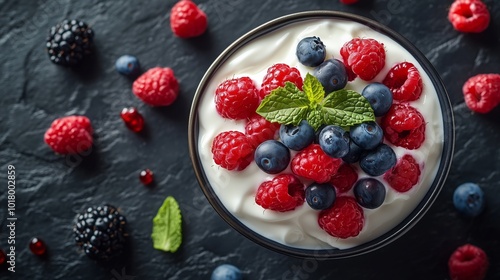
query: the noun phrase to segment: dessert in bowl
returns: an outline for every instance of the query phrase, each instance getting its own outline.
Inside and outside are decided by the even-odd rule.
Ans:
[[[203,78],[194,97],[189,124],[189,149],[197,178],[206,197],[222,218],[243,235],[263,246],[292,256],[338,258],[359,255],[388,244],[408,230],[426,213],[441,190],[450,167],[454,142],[452,109],[443,84],[430,63],[414,46],[401,36],[376,22],[355,15],[328,11],[310,11],[284,16],[256,28],[235,41],[216,59]],[[290,142],[286,139],[304,127],[312,128],[314,139],[297,148],[297,138]],[[380,101],[380,87],[390,92],[390,98]],[[333,149],[328,148],[332,134],[338,135]],[[304,53],[298,50],[303,38],[307,38]],[[375,97],[369,93],[368,86],[377,88]],[[376,102],[386,103],[382,113]],[[233,98],[238,93],[251,96]],[[256,130],[268,132],[258,136]],[[308,52],[313,40],[314,51]],[[322,45],[318,58],[317,45]],[[255,127],[259,122],[265,129]]]

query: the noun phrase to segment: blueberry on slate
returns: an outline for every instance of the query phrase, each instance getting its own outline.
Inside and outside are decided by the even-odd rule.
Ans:
[[[306,37],[301,40],[297,45],[296,51],[296,55],[300,63],[306,66],[313,67],[320,65],[324,60],[326,56],[326,51],[325,47],[323,43],[319,37]]]
[[[305,193],[306,201],[310,207],[316,210],[321,210],[329,208],[334,202],[336,198],[335,188],[329,183],[313,183],[306,188]]]
[[[342,158],[343,161],[351,164],[354,163],[358,162],[365,151],[365,150],[360,147],[355,143],[351,140],[350,142],[349,140],[349,149],[348,153],[344,156]]]
[[[275,140],[267,140],[260,144],[256,149],[254,153],[254,159],[259,168],[265,172],[269,174],[276,174],[286,169],[290,161],[290,152],[288,148],[280,142]]]
[[[357,145],[363,149],[368,150],[374,149],[376,147],[383,141],[383,131],[381,127],[375,122],[365,122],[358,125],[351,127],[350,132],[350,137]]]
[[[346,68],[342,62],[336,59],[330,59],[325,61],[314,70],[313,74],[319,81],[323,85],[326,95],[334,91],[342,89],[346,86],[348,79]]]
[[[361,94],[367,99],[371,106],[374,111],[375,116],[378,117],[382,116],[386,114],[390,108],[393,102],[393,96],[391,91],[388,87],[383,84],[379,83],[371,83],[364,88]]]
[[[397,161],[396,155],[392,148],[385,144],[380,144],[377,148],[373,150],[368,152],[361,157],[359,164],[362,170],[366,173],[371,176],[380,176],[393,167],[394,167]]]
[[[215,268],[213,271],[210,279],[213,280],[242,280],[242,274],[240,270],[236,267],[232,265],[228,264],[222,264]]]
[[[133,76],[131,77],[138,75],[140,70],[140,65],[138,59],[134,56],[128,55],[124,55],[120,57],[119,57],[115,63],[115,67],[117,72],[123,75],[128,76]]]
[[[453,202],[456,209],[461,213],[467,216],[472,217],[478,216],[482,212],[484,208],[484,194],[481,188],[477,184],[473,183],[464,183],[456,188],[453,195]]]
[[[314,141],[315,137],[315,132],[313,128],[306,120],[302,120],[298,126],[290,125],[281,125],[279,132],[280,138],[284,145],[293,150],[299,151],[310,145]]]
[[[386,191],[385,187],[381,182],[376,179],[372,178],[364,178],[357,181],[353,189],[355,197],[359,205],[365,208],[374,209],[379,207],[383,204],[386,195]]]
[[[338,126],[332,125],[328,125],[321,130],[319,137],[319,144],[321,148],[325,153],[331,157],[337,158],[341,158],[348,154],[349,150],[349,143],[350,141],[349,136],[345,130]]]

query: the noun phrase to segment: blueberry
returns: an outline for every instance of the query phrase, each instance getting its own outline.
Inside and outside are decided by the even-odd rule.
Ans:
[[[466,216],[473,217],[477,216],[483,211],[484,207],[484,194],[481,188],[477,184],[473,183],[464,183],[456,188],[453,195],[453,202],[456,209],[461,213]]]
[[[367,99],[371,106],[374,111],[375,116],[379,117],[386,114],[390,108],[393,102],[393,97],[392,93],[388,87],[383,84],[379,83],[371,83],[364,88],[361,94]]]
[[[326,94],[328,94],[334,91],[342,89],[346,86],[348,80],[346,68],[342,62],[336,59],[330,59],[325,61],[314,70],[313,74],[320,82],[323,86]]]
[[[329,208],[334,202],[336,198],[335,188],[329,183],[313,183],[307,187],[305,193],[306,200],[309,206],[316,210],[321,210]]]
[[[372,178],[364,178],[357,181],[353,189],[355,197],[359,205],[365,208],[374,209],[379,207],[383,204],[386,195],[386,191],[385,187],[381,182],[376,179]]]
[[[232,265],[228,264],[222,264],[215,268],[213,271],[210,279],[213,280],[242,280],[242,274],[240,270],[236,267]]]
[[[254,155],[254,159],[259,168],[265,172],[269,174],[276,174],[286,169],[290,161],[290,152],[288,148],[280,142],[275,140],[267,140],[260,144],[256,149]]]
[[[383,131],[381,127],[375,122],[365,122],[358,125],[351,127],[350,132],[350,137],[357,145],[363,149],[368,150],[374,149],[376,147],[383,141]]]
[[[365,151],[365,150],[358,146],[354,141],[350,141],[349,144],[349,150],[347,154],[343,157],[342,158],[343,161],[349,163],[354,163],[358,162]]]
[[[138,75],[140,70],[140,65],[138,59],[134,56],[128,55],[124,55],[120,57],[119,57],[115,63],[115,67],[117,72],[123,75],[132,77]]]
[[[350,140],[348,135],[346,131],[338,126],[332,125],[328,125],[321,130],[319,137],[319,143],[322,150],[328,155],[335,158],[339,158],[343,157],[348,154],[349,150],[349,144]]]
[[[301,40],[297,45],[296,51],[296,55],[300,63],[306,66],[315,67],[321,64],[324,60],[326,56],[326,51],[325,47],[323,43],[319,37],[306,37]]]
[[[385,144],[381,144],[375,149],[364,154],[360,160],[359,164],[362,170],[369,175],[374,176],[380,176],[393,167],[394,167],[397,161],[396,155],[392,148]]]
[[[306,120],[302,120],[298,126],[290,125],[281,125],[279,133],[281,140],[285,146],[295,151],[299,151],[310,145],[314,141],[315,137],[315,132],[313,128],[309,124]]]

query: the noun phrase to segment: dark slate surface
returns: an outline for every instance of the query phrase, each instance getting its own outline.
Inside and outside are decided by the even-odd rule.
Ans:
[[[485,0],[492,13],[492,23],[486,32],[478,35],[459,34],[453,30],[446,17],[451,0],[433,1],[365,0],[359,5],[345,6],[334,0],[297,1],[239,0],[196,1],[209,15],[209,31],[198,39],[182,40],[174,37],[169,28],[169,11],[175,1],[130,1],[0,0],[1,95],[0,126],[0,222],[0,248],[7,249],[6,219],[7,197],[6,173],[8,164],[16,165],[17,175],[16,274],[8,273],[5,266],[0,271],[1,279],[208,279],[213,268],[222,263],[231,263],[243,269],[245,279],[448,279],[447,258],[456,247],[469,242],[484,248],[492,261],[487,279],[500,279],[500,195],[500,152],[498,148],[500,108],[486,115],[473,114],[464,104],[461,88],[466,78],[477,73],[500,72],[500,2],[493,0]],[[254,27],[281,15],[315,9],[347,11],[374,19],[389,26],[413,42],[432,62],[442,77],[450,95],[456,118],[456,152],[449,177],[439,198],[426,216],[406,235],[377,252],[351,259],[332,261],[301,260],[274,253],[247,240],[227,225],[213,210],[198,187],[188,155],[187,134],[188,113],[195,89],[205,71],[220,52],[234,40]],[[121,259],[109,264],[96,264],[77,251],[71,234],[72,219],[79,210],[104,202],[109,202],[121,208],[128,218],[131,239],[129,252]],[[131,82],[114,72],[114,61],[126,52],[138,56],[144,69],[156,66],[172,67],[180,81],[180,98],[169,108],[149,108],[131,94]],[[96,53],[84,66],[74,70],[52,65],[45,52],[44,41],[49,27],[67,17],[81,19],[94,26]],[[43,135],[53,119],[70,114],[83,114],[90,118],[95,129],[95,146],[90,156],[66,158],[55,155],[43,142]],[[173,195],[179,201],[184,217],[184,243],[177,253],[171,254],[153,250],[150,236],[152,219],[166,195]],[[483,215],[474,219],[463,218],[455,212],[451,200],[454,187],[465,181],[478,182],[486,193],[487,207]],[[147,121],[147,134],[137,135],[126,129],[118,115],[122,107],[137,106]],[[33,235],[42,238],[48,244],[48,256],[40,259],[29,252],[26,244]],[[138,171],[147,167],[155,171],[156,185],[150,188],[143,187],[137,179]]]

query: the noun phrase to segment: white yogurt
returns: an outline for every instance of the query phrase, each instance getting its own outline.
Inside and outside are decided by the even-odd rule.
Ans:
[[[292,247],[312,249],[333,248],[346,249],[368,242],[387,232],[405,219],[424,197],[435,178],[440,161],[443,143],[443,122],[438,97],[430,79],[423,69],[410,53],[392,39],[364,25],[350,21],[334,19],[317,19],[293,23],[262,36],[236,51],[214,74],[201,98],[199,105],[199,138],[198,148],[202,165],[211,186],[227,210],[253,231],[267,238]],[[406,61],[413,63],[419,70],[424,84],[424,89],[419,100],[409,103],[423,114],[426,122],[426,140],[418,150],[408,150],[398,147],[393,147],[399,160],[404,154],[411,154],[420,164],[422,172],[418,184],[406,193],[398,193],[388,186],[382,176],[376,177],[386,185],[387,195],[383,206],[373,210],[363,209],[365,218],[363,230],[356,237],[341,239],[333,237],[320,228],[317,222],[319,212],[310,208],[306,203],[292,211],[282,213],[264,209],[255,203],[256,190],[262,182],[272,179],[276,175],[269,175],[260,170],[254,162],[242,171],[229,171],[216,165],[213,160],[211,150],[212,142],[216,135],[223,131],[236,130],[244,133],[245,121],[236,121],[222,118],[215,110],[214,95],[216,87],[225,80],[236,77],[249,76],[260,86],[267,69],[275,63],[285,63],[298,69],[304,78],[307,72],[312,73],[313,69],[300,64],[295,55],[296,44],[303,38],[309,36],[319,36],[327,48],[327,57],[341,59],[340,49],[344,43],[356,37],[375,39],[384,44],[386,51],[386,65],[373,81],[381,82],[390,69],[394,64]],[[368,83],[358,78],[345,87],[360,92]],[[367,177],[358,166],[359,178]]]

